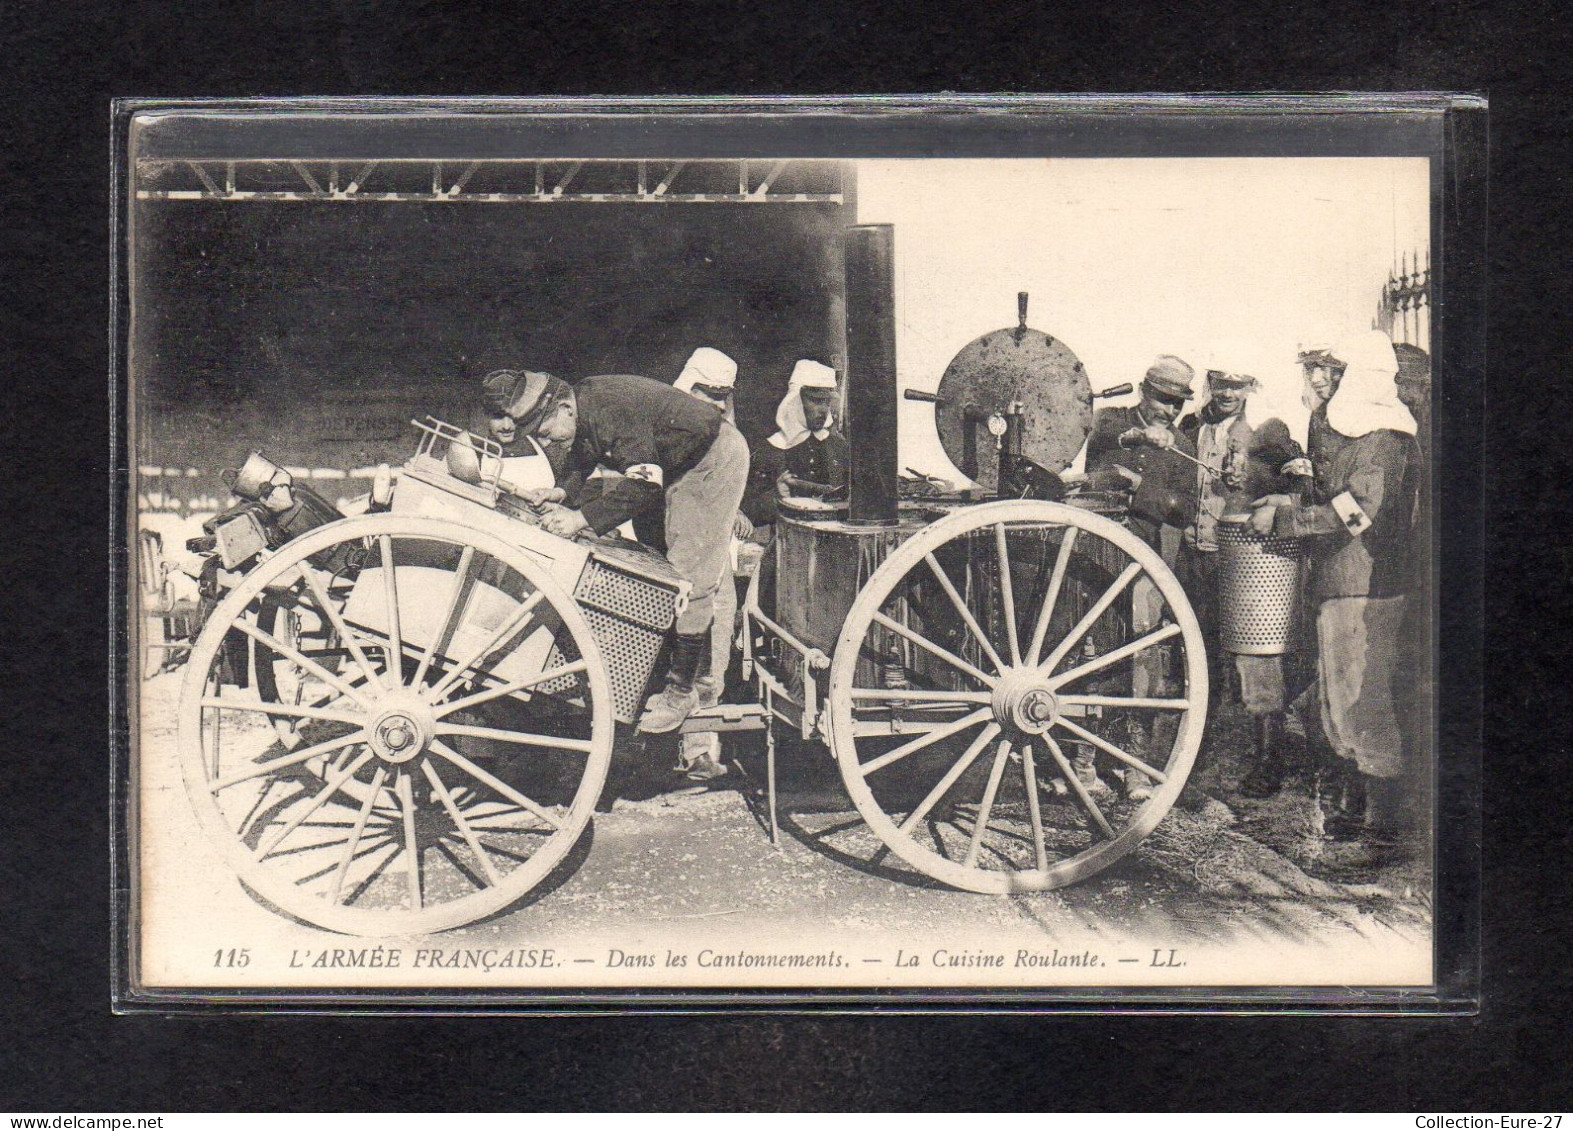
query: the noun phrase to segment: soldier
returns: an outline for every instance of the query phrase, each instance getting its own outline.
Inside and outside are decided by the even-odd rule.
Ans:
[[[1280,493],[1255,499],[1251,525],[1259,533],[1312,540],[1312,599],[1316,604],[1318,661],[1315,693],[1323,737],[1330,746],[1342,784],[1324,827],[1347,850],[1330,856],[1332,866],[1360,870],[1399,857],[1406,814],[1402,796],[1404,758],[1394,699],[1405,598],[1412,576],[1409,566],[1421,469],[1415,417],[1400,401],[1395,381],[1399,366],[1390,340],[1380,331],[1367,331],[1350,339],[1318,364],[1305,366],[1311,391],[1320,401],[1309,423],[1309,456],[1314,468],[1314,497],[1310,504]]]
[[[1169,448],[1194,457],[1194,442],[1176,428],[1176,422],[1192,397],[1193,368],[1176,356],[1163,355],[1149,367],[1140,386],[1141,400],[1136,406],[1099,409],[1087,444],[1086,465],[1089,486],[1101,490],[1131,490],[1131,528],[1173,564],[1179,543],[1180,530],[1194,518],[1194,464],[1166,453]]]
[[[1294,477],[1310,468],[1283,422],[1273,417],[1254,427],[1246,417],[1247,399],[1259,389],[1259,382],[1237,360],[1220,356],[1206,374],[1207,399],[1180,429],[1193,439],[1198,459],[1210,469],[1194,468],[1199,498],[1195,521],[1186,529],[1179,574],[1197,614],[1213,667],[1214,702],[1232,673],[1216,662],[1225,658],[1218,631],[1220,547],[1217,524],[1226,516],[1238,513],[1252,500],[1272,492],[1298,493],[1304,483]],[[1245,797],[1263,799],[1278,792],[1286,772],[1283,750],[1285,690],[1281,655],[1234,655],[1230,658],[1243,705],[1253,721],[1254,759],[1238,790]]]
[[[837,373],[832,367],[804,358],[795,364],[785,393],[776,413],[777,430],[757,449],[744,511],[754,524],[765,525],[775,521],[777,499],[784,494],[832,495],[847,490],[848,444],[835,416],[838,399]]]
[[[665,687],[648,701],[639,728],[649,734],[675,731],[696,707],[695,683],[709,644],[716,592],[727,560],[730,539],[748,475],[749,457],[746,441],[719,409],[657,380],[631,375],[591,376],[573,386],[547,373],[529,373],[488,392],[496,411],[511,418],[519,430],[567,453],[564,485],[525,493],[532,502],[545,507],[542,528],[567,539],[588,530],[599,534],[663,505],[668,560],[690,587],[688,603],[678,618]],[[597,496],[580,504],[586,478],[599,466],[617,473]]]
[[[1173,455],[1173,450],[1194,456],[1194,442],[1176,428],[1176,422],[1192,395],[1193,368],[1176,356],[1162,355],[1148,369],[1140,386],[1141,400],[1136,406],[1101,409],[1096,415],[1088,443],[1086,462],[1089,485],[1100,490],[1130,490],[1130,528],[1161,554],[1171,568],[1175,565],[1183,527],[1192,522],[1196,507],[1194,464]],[[1166,645],[1147,649],[1134,663],[1132,693],[1139,696],[1165,694],[1174,686],[1173,657]],[[1133,637],[1156,629],[1164,615],[1164,598],[1144,576],[1131,587],[1130,612]],[[1140,802],[1153,795],[1153,783],[1138,770],[1124,771],[1126,797]],[[1085,785],[1098,786],[1090,749],[1079,748],[1076,768]],[[1160,719],[1153,724],[1151,745],[1157,749],[1172,740],[1175,720]],[[1132,720],[1132,740],[1140,749],[1150,745],[1145,725]]]
[[[752,534],[752,524],[740,511],[736,518],[726,564],[718,584],[708,654],[709,661],[695,681],[696,710],[717,706],[723,694],[736,626],[737,598],[733,559],[737,551],[736,542]],[[735,359],[712,347],[700,347],[688,358],[673,387],[721,410],[727,421],[735,424],[734,393],[738,368]],[[681,741],[678,770],[693,781],[708,781],[726,774],[727,768],[722,761],[719,735],[713,732],[686,734]]]

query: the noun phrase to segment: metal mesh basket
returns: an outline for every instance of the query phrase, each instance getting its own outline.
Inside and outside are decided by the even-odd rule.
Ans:
[[[616,719],[629,724],[639,718],[646,688],[668,631],[676,616],[676,590],[660,585],[601,560],[590,561],[573,593],[595,635],[607,667]],[[542,694],[567,693],[577,677],[567,677],[540,685]],[[556,649],[545,663],[548,668],[576,659]]]
[[[1299,540],[1258,535],[1242,522],[1221,522],[1217,529],[1222,558],[1219,576],[1219,619],[1221,647],[1228,652],[1247,655],[1278,655],[1287,652],[1294,626],[1303,551]]]

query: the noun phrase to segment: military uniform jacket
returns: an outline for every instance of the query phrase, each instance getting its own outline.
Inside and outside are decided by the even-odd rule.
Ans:
[[[1133,428],[1145,427],[1137,405],[1102,409],[1096,413],[1087,448],[1086,469],[1092,471],[1119,465],[1137,473],[1143,480],[1130,499],[1131,528],[1149,544],[1157,546],[1159,526],[1187,527],[1194,521],[1198,505],[1196,465],[1166,450],[1143,444],[1127,447],[1119,446],[1119,435]],[[1177,451],[1194,456],[1194,440],[1171,427]]]
[[[1354,439],[1343,435],[1327,424],[1325,405],[1317,409],[1309,422],[1308,451],[1315,472],[1313,505],[1278,508],[1274,532],[1280,536],[1312,539],[1313,597],[1319,602],[1338,597],[1393,597],[1407,592],[1421,468],[1419,447],[1414,437],[1384,428]]]
[[[723,419],[721,410],[667,384],[637,375],[588,376],[573,387],[577,405],[577,431],[566,463],[564,489],[570,502],[578,506],[587,477],[600,465],[622,476],[605,485],[599,496],[585,500],[580,508],[591,529],[600,534],[663,504],[665,491],[703,459],[719,432]]]
[[[778,513],[777,483],[783,473],[811,482],[844,487],[848,482],[849,443],[840,431],[832,429],[823,441],[811,435],[793,448],[783,450],[766,441],[752,446],[750,478],[742,510],[755,525],[774,523]]]

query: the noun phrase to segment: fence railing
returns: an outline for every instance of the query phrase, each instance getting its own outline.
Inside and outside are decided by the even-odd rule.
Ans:
[[[143,465],[138,470],[137,510],[142,514],[172,514],[185,518],[219,512],[235,501],[218,470]],[[290,467],[289,471],[296,480],[308,484],[336,506],[369,492],[377,469],[371,466],[350,469]]]
[[[1406,343],[1429,351],[1431,323],[1431,269],[1428,252],[1406,254],[1395,268],[1384,286],[1374,327],[1386,331],[1395,343]]]

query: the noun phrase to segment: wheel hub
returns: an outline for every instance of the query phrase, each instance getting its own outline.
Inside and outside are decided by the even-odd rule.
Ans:
[[[993,707],[997,721],[1028,734],[1041,734],[1049,730],[1058,719],[1060,707],[1058,699],[1042,676],[1036,672],[1025,672],[1020,675],[1002,680],[994,696]]]
[[[368,729],[368,744],[376,756],[384,762],[398,764],[410,761],[426,749],[431,737],[432,723],[429,713],[416,702],[395,701],[386,704]]]

